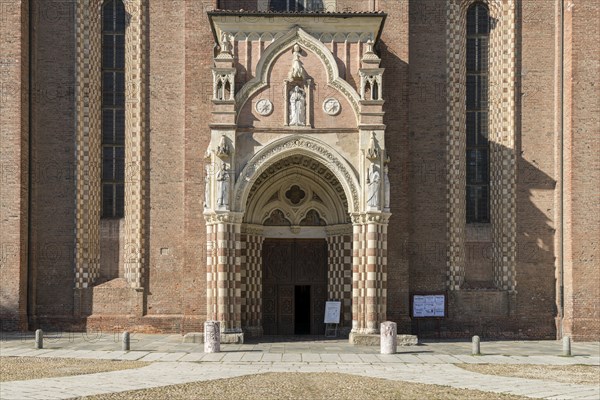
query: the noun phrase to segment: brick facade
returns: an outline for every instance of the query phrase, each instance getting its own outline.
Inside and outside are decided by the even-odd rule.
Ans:
[[[319,27],[320,34],[298,39],[305,68],[310,74],[310,127],[300,132],[306,151],[284,143],[276,149],[319,161],[325,186],[341,191],[347,219],[325,234],[329,244],[328,297],[342,300],[344,327],[375,331],[377,320],[397,321],[399,331],[439,337],[554,338],[569,333],[576,340],[600,340],[599,208],[597,183],[600,179],[600,89],[596,81],[600,73],[600,5],[576,0],[536,1],[486,0],[495,23],[490,39],[491,224],[472,226],[465,223],[464,14],[471,0],[326,0],[357,26],[369,25],[363,12],[384,11],[387,15],[374,49],[383,71],[382,102],[360,99],[362,79],[377,68],[365,61],[368,37],[352,33],[334,17],[273,16],[268,24],[293,21],[310,35]],[[126,183],[125,219],[118,221],[100,220],[100,0],[58,2],[42,0],[33,2],[15,1],[1,4],[1,53],[0,268],[2,330],[21,330],[37,328],[179,332],[199,331],[207,317],[222,320],[226,330],[261,332],[261,270],[262,226],[247,224],[236,208],[274,173],[268,167],[287,168],[286,157],[253,159],[262,149],[294,133],[286,126],[286,80],[292,58],[291,41],[283,43],[286,34],[244,31],[231,38],[235,101],[214,101],[213,69],[228,67],[218,59],[213,28],[225,24],[226,17],[206,14],[213,10],[262,10],[268,2],[243,0],[138,0],[125,2],[130,21],[127,32]],[[216,191],[214,150],[223,135],[235,150],[226,162],[235,175],[253,166],[265,177],[249,176],[247,187],[233,187],[228,217],[210,216],[205,207],[205,181]],[[360,153],[368,150],[372,131],[382,152],[374,162],[389,169],[391,204],[371,217],[365,205],[363,190],[369,163]],[[410,296],[415,293],[447,293],[448,317],[438,321],[410,317]],[[273,66],[263,74],[276,84],[249,91],[246,84],[261,74],[260,63]],[[340,100],[341,112],[332,117],[321,111],[323,100],[332,96]],[[265,117],[256,113],[257,100],[272,99],[274,111]],[[333,80],[325,56],[333,59],[340,79]],[[282,51],[267,50],[272,42]]]

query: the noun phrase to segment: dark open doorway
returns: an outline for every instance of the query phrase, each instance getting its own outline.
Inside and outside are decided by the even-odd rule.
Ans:
[[[295,288],[295,319],[294,334],[311,334],[310,317],[311,319],[310,310],[311,306],[310,291],[310,285],[297,285]]]

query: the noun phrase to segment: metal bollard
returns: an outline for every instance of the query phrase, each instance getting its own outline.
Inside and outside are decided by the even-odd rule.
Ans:
[[[476,335],[472,337],[472,355],[481,355],[480,348],[480,337]]]
[[[125,351],[130,351],[130,333],[126,331],[123,333],[122,342],[122,350]]]
[[[43,349],[43,330],[39,329],[38,328],[35,332],[35,348],[38,349]]]
[[[562,342],[563,346],[563,356],[572,356],[571,349],[571,340],[570,336],[564,336]]]

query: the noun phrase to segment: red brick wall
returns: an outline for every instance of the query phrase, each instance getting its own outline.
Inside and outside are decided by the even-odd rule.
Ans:
[[[29,299],[32,312],[30,316],[34,326],[46,326],[44,321],[74,321],[74,263],[75,179],[75,111],[74,107],[75,73],[74,3],[43,0],[32,2],[32,22],[35,28],[32,37],[32,105],[31,126],[32,158],[30,277]]]
[[[597,39],[600,35],[600,6],[596,3],[579,3],[565,12],[567,26],[566,49],[571,54],[572,59],[565,69],[565,95],[568,119],[565,123],[565,175],[566,189],[565,222],[568,226],[565,236],[565,320],[563,326],[565,334],[571,334],[575,340],[600,340],[600,248],[599,244],[600,230],[600,207],[598,185],[600,181],[600,88],[597,81],[600,74],[600,53]]]
[[[27,278],[28,228],[29,156],[28,121],[29,116],[28,101],[29,39],[28,22],[29,18],[28,1],[0,2],[0,176],[0,303],[0,330],[21,330],[27,328]]]
[[[486,336],[548,338],[556,336],[557,280],[555,260],[562,248],[555,235],[560,229],[559,173],[560,81],[557,67],[560,60],[560,22],[554,2],[519,2],[517,13],[517,243],[517,293],[469,290],[449,295],[449,317],[439,323],[409,320],[409,294],[417,292],[443,292],[446,288],[446,58],[445,1],[378,0],[377,8],[388,13],[379,47],[384,75],[386,145],[391,157],[392,216],[388,234],[388,318],[399,323],[399,330],[454,337],[482,334]],[[148,38],[147,103],[148,148],[147,217],[149,266],[142,317],[105,318],[98,315],[88,321],[88,328],[157,331],[199,331],[206,312],[206,261],[203,207],[204,177],[203,154],[208,144],[211,103],[213,39],[205,12],[215,7],[215,0],[150,1]],[[23,325],[27,295],[34,325],[78,323],[77,310],[93,311],[92,293],[83,293],[77,301],[73,290],[74,196],[74,103],[75,55],[73,3],[42,0],[33,2],[32,19],[35,29],[32,39],[31,214],[30,276],[26,279],[27,233],[27,109],[22,102],[2,103],[2,304],[2,320]],[[600,236],[600,216],[597,185],[600,177],[599,152],[598,22],[599,12],[597,4],[577,2],[567,22],[566,54],[574,59],[566,62],[565,175],[565,306],[564,333],[572,333],[575,339],[597,339],[600,330],[598,244],[593,238]],[[20,7],[2,26],[2,38],[11,31],[16,40],[3,41],[3,59],[21,59],[23,64],[3,66],[1,81],[20,82],[17,97],[27,91],[26,66],[27,31],[14,35],[29,13]],[[484,279],[490,268],[486,242],[479,243],[467,263],[467,276]],[[128,298],[122,288],[105,287],[93,294],[105,303]],[[369,11],[370,1],[338,0],[338,10]],[[220,8],[251,10],[256,2],[224,0]],[[106,264],[105,271],[116,267]]]

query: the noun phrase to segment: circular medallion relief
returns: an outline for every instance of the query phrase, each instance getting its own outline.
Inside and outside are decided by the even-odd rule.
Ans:
[[[323,111],[329,115],[336,115],[340,112],[341,106],[338,100],[334,98],[328,98],[324,100],[323,105]]]
[[[256,104],[255,108],[257,112],[261,115],[265,116],[270,114],[273,110],[273,105],[271,101],[267,99],[260,99]]]

